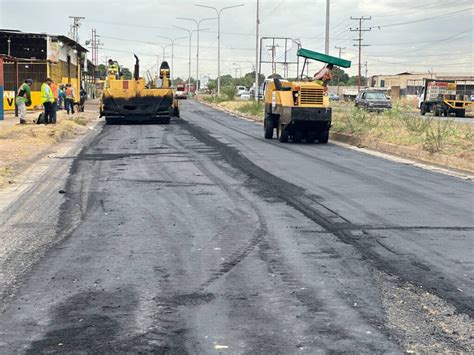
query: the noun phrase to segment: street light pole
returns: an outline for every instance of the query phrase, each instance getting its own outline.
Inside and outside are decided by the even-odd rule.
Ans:
[[[194,4],[197,6],[211,9],[215,11],[217,15],[218,23],[218,37],[217,35],[218,41],[218,76],[217,80],[218,88],[218,94],[219,96],[221,92],[221,88],[220,67],[220,17],[222,12],[227,9],[239,7],[243,6],[246,4],[242,4],[225,7],[218,9],[214,7],[205,5],[198,4]]]
[[[188,37],[181,37],[173,38],[157,35],[157,37],[163,38],[169,40],[171,43],[171,67],[170,74],[171,84],[173,87],[174,83],[174,45],[175,41],[183,39],[185,39]]]
[[[259,74],[257,70],[259,62],[259,26],[260,22],[259,17],[259,0],[257,0],[256,19],[256,48],[255,69],[255,89],[254,93],[255,97],[255,101],[258,102],[259,81]]]
[[[158,45],[162,48],[163,52],[162,57],[162,61],[165,61],[165,55],[166,51],[165,53],[166,48],[170,46],[171,45]]]
[[[205,18],[200,20],[196,20],[192,18],[189,18],[177,17],[177,19],[192,21],[196,24],[197,32],[197,42],[196,63],[196,88],[198,91],[200,86],[199,75],[199,53],[200,33],[200,27],[201,23],[205,21],[217,19],[218,18]]]
[[[185,31],[188,32],[189,38],[189,51],[188,56],[189,54],[188,65],[188,90],[190,90],[191,86],[191,54],[192,38],[192,34],[198,30],[191,30],[181,27],[177,26],[173,26],[177,28]]]
[[[326,14],[325,33],[325,54],[328,55],[329,55],[329,43],[330,17],[330,0],[326,0]]]

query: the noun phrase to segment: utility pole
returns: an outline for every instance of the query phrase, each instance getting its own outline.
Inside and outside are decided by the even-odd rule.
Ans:
[[[366,86],[370,86],[368,84],[368,62],[366,61],[364,62],[365,70]]]
[[[330,0],[326,0],[326,10],[325,37],[325,54],[328,55],[329,55],[329,40],[330,20]]]
[[[91,61],[93,65],[93,71],[92,75],[94,82],[96,78],[96,68],[98,65],[98,49],[101,44],[102,46],[102,43],[96,38],[101,37],[96,34],[96,29],[92,29],[91,38],[91,39],[86,41],[85,43],[88,47],[89,44],[91,48]]]
[[[218,75],[217,82],[218,90],[218,94],[219,96],[221,92],[221,88],[220,67],[220,27],[221,15],[224,10],[238,7],[245,6],[245,4],[242,4],[224,7],[220,9],[210,6],[198,4],[194,5],[197,6],[211,9],[215,11],[217,16],[218,22],[218,37],[217,35],[218,43]]]
[[[345,47],[341,47],[335,46],[335,49],[338,49],[339,53],[339,58],[341,58],[341,54],[344,53],[341,51],[347,48]]]
[[[84,19],[85,19],[85,17],[77,16],[69,16],[69,18],[73,19],[73,23],[71,27],[71,30],[73,38],[72,39],[76,41],[78,43],[79,41],[78,30],[80,26],[80,21]]]
[[[258,102],[259,86],[259,73],[257,70],[258,65],[259,61],[259,26],[260,22],[259,17],[259,0],[257,0],[256,19],[256,48],[255,69],[255,90],[254,95],[255,97],[255,101]]]
[[[358,44],[354,44],[353,46],[358,46],[358,59],[359,57],[358,64],[358,92],[360,92],[361,80],[361,55],[362,47],[366,46],[370,46],[368,45],[362,45],[362,32],[367,32],[371,31],[372,28],[362,28],[362,22],[367,20],[371,20],[371,16],[367,17],[361,16],[363,17],[352,17],[351,15],[351,20],[355,20],[359,22],[359,26],[356,29],[350,28],[351,33],[352,32],[358,32],[358,38],[353,40],[358,42]]]

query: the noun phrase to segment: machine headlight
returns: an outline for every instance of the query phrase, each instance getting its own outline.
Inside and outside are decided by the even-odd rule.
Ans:
[[[369,101],[368,106],[374,106],[374,103],[370,102]]]

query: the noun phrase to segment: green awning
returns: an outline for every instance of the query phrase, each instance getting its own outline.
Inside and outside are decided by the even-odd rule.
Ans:
[[[302,48],[298,50],[297,54],[298,56],[314,60],[321,62],[326,63],[345,68],[349,68],[351,65],[351,61],[327,55],[317,52]]]

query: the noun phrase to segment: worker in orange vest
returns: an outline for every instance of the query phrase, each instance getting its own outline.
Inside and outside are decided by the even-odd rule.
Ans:
[[[58,87],[54,81],[52,81],[50,86],[52,91],[54,100],[53,103],[53,111],[51,115],[51,122],[49,123],[56,124],[57,117],[58,103],[59,94],[58,91]]]
[[[73,114],[75,113],[74,108],[74,99],[75,95],[74,90],[70,83],[69,82],[66,86],[66,91],[65,89],[66,94],[65,103],[67,114],[69,114],[71,110],[72,115]]]

